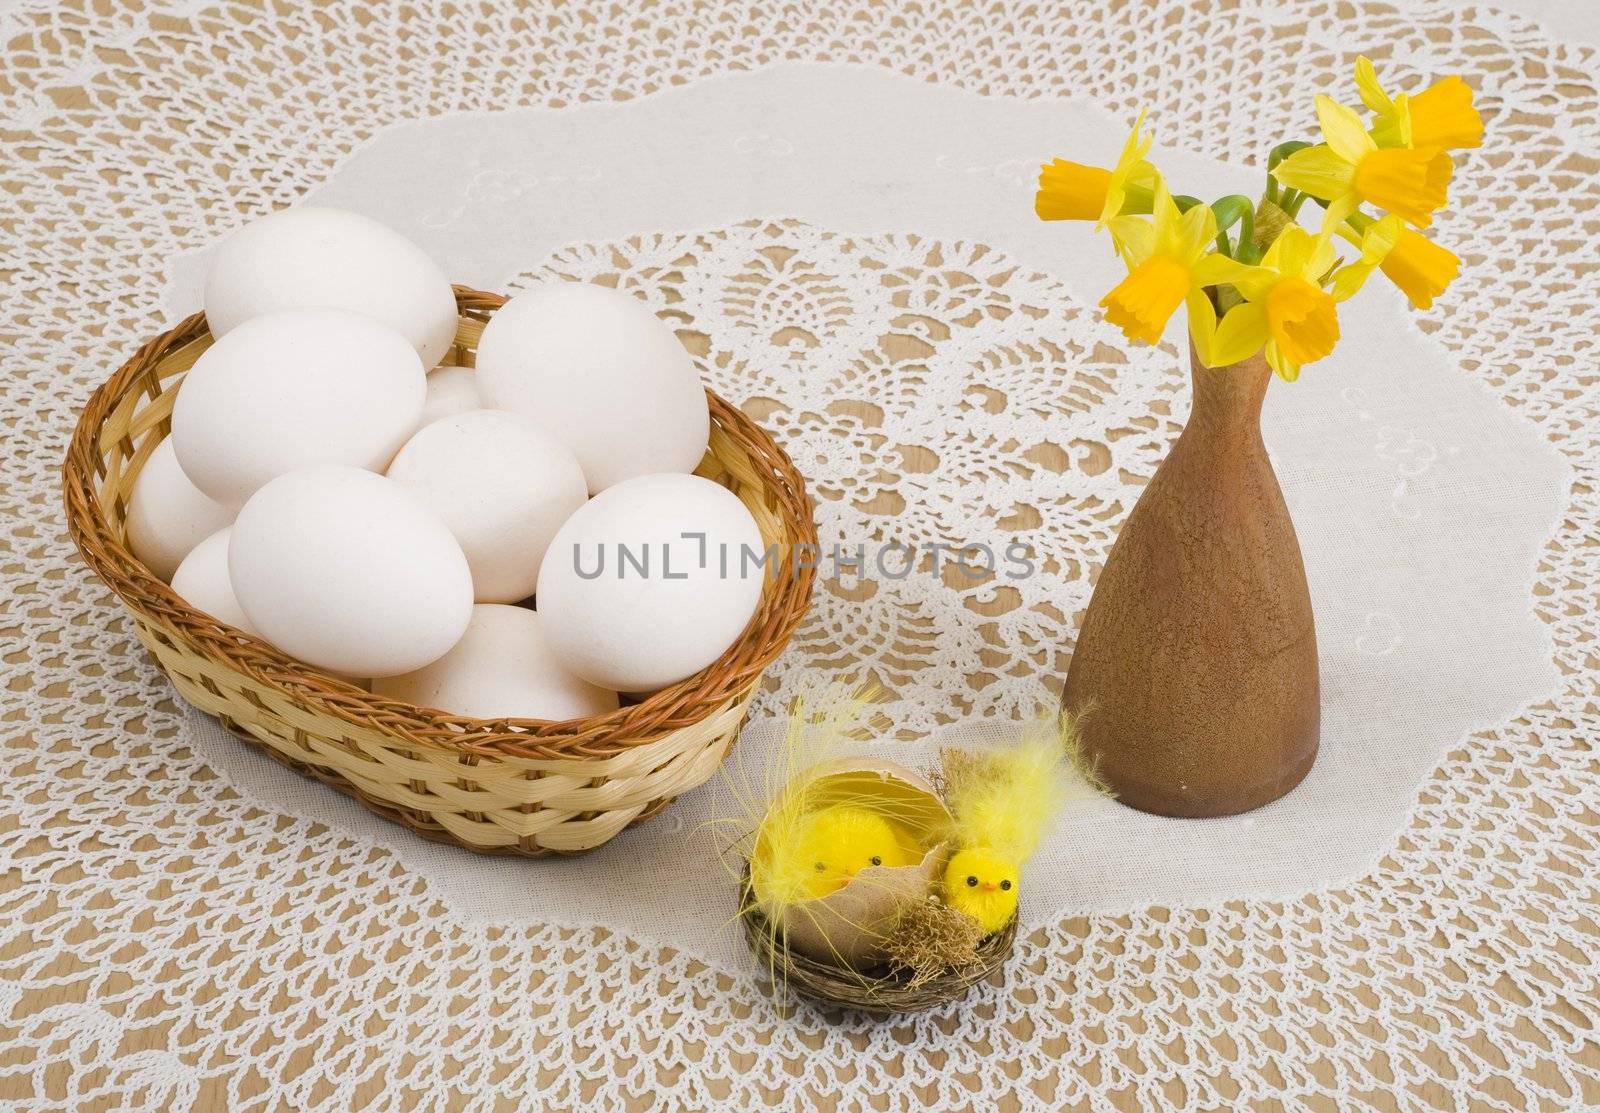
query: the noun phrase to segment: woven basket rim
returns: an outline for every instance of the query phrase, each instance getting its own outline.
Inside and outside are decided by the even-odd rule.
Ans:
[[[770,924],[755,900],[746,874],[741,884],[740,917],[746,940],[763,968],[770,971],[775,983],[819,1004],[884,1019],[918,1012],[960,1000],[975,986],[1000,972],[1014,951],[1019,919],[1015,915],[1002,930],[984,939],[977,948],[979,962],[971,967],[952,970],[914,987],[898,976],[860,973],[798,954],[776,943]]]
[[[102,510],[96,482],[106,474],[101,442],[106,419],[131,393],[142,392],[152,404],[163,392],[153,370],[167,355],[209,336],[204,313],[196,313],[145,343],[91,395],[81,412],[63,464],[63,489],[68,531],[89,568],[130,608],[203,656],[294,699],[309,700],[344,722],[463,754],[557,760],[613,757],[698,723],[740,697],[781,652],[808,609],[816,569],[783,565],[741,636],[717,661],[689,678],[604,715],[562,722],[527,719],[482,720],[453,715],[380,696],[296,661],[263,640],[222,625],[187,604],[131,554]],[[788,548],[818,545],[813,509],[804,478],[781,447],[745,414],[707,388],[713,426],[747,452],[789,535]],[[458,284],[454,287],[460,316],[483,322],[509,298]],[[117,442],[127,457],[135,454],[131,436]]]

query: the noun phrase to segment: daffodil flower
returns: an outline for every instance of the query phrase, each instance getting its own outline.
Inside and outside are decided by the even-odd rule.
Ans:
[[[1230,285],[1245,299],[1218,320],[1213,304],[1202,288],[1194,289],[1188,300],[1192,335],[1201,361],[1214,368],[1240,362],[1264,348],[1267,362],[1282,379],[1293,382],[1302,366],[1330,354],[1340,336],[1335,304],[1354,294],[1374,267],[1379,266],[1401,230],[1397,217],[1374,223],[1362,240],[1361,259],[1341,267],[1328,233],[1314,235],[1298,225],[1290,225],[1274,242],[1259,265],[1246,265],[1220,255],[1207,256],[1195,270],[1199,286]]]
[[[1430,148],[1474,148],[1481,145],[1484,125],[1472,102],[1472,90],[1458,75],[1445,78],[1417,94],[1398,93],[1392,97],[1381,87],[1371,61],[1363,55],[1356,60],[1355,80],[1363,103],[1376,114],[1376,123],[1370,134],[1380,147]]]
[[[1369,136],[1356,112],[1324,95],[1316,96],[1316,105],[1325,143],[1293,153],[1274,168],[1273,176],[1282,184],[1327,202],[1326,227],[1337,227],[1364,202],[1396,214],[1413,225],[1426,228],[1431,222],[1433,212],[1444,205],[1454,165],[1441,147],[1381,147]]]
[[[1278,377],[1293,381],[1304,365],[1330,355],[1341,336],[1337,308],[1380,270],[1419,308],[1426,309],[1458,274],[1460,260],[1419,232],[1447,202],[1453,167],[1449,150],[1480,145],[1484,128],[1469,87],[1453,76],[1415,93],[1387,93],[1366,56],[1356,61],[1355,79],[1363,104],[1376,116],[1371,131],[1358,112],[1325,95],[1315,99],[1322,140],[1315,145],[1296,139],[1274,145],[1268,157],[1266,190],[1256,203],[1241,195],[1224,196],[1207,205],[1191,197],[1173,198],[1163,177],[1149,161],[1141,112],[1111,170],[1057,158],[1041,167],[1035,211],[1044,220],[1086,220],[1108,230],[1129,274],[1099,301],[1107,319],[1131,341],[1158,343],[1176,308],[1186,303],[1196,356],[1209,367],[1231,366],[1261,353]],[[1326,213],[1316,234],[1294,222],[1308,197],[1321,200]],[[1336,233],[1358,249],[1354,258],[1341,258],[1332,243]]]
[[[1129,339],[1157,343],[1169,318],[1195,285],[1195,268],[1209,249],[1216,234],[1216,216],[1209,206],[1197,205],[1181,214],[1162,180],[1157,180],[1152,206],[1154,223],[1133,219],[1124,226],[1125,241],[1124,257],[1131,272],[1099,302],[1110,322],[1120,328]]]
[[[1445,290],[1458,274],[1460,261],[1453,253],[1437,245],[1418,232],[1402,228],[1380,263],[1382,272],[1404,293],[1413,307],[1424,310],[1430,308],[1435,298]]]
[[[1110,170],[1057,158],[1041,167],[1035,205],[1036,213],[1042,220],[1096,220],[1098,228],[1109,227],[1117,250],[1123,252],[1123,233],[1127,227],[1122,215],[1131,193],[1151,196],[1159,175],[1145,157],[1153,142],[1140,134],[1146,112],[1141,111],[1126,141],[1115,166]]]
[[[1360,254],[1355,262],[1338,267],[1331,276],[1330,289],[1335,302],[1344,301],[1360,290],[1373,270],[1385,265],[1397,243],[1406,235],[1421,236],[1405,229],[1398,217],[1392,214],[1379,220],[1368,223],[1363,231],[1355,231],[1347,224],[1340,227],[1341,233],[1359,248]]]

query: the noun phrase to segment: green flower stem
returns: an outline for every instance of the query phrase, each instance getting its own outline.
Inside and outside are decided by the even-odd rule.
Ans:
[[[1292,140],[1277,145],[1269,152],[1267,168],[1267,183],[1265,193],[1265,200],[1273,203],[1282,209],[1287,192],[1272,174],[1275,169],[1286,157],[1312,145],[1308,141]]]
[[[1241,211],[1239,239],[1241,247],[1249,244],[1253,250],[1255,236],[1254,207],[1247,202]]]
[[[1231,257],[1236,257],[1235,252],[1229,241],[1227,233],[1235,224],[1239,224],[1238,242],[1241,248],[1253,240],[1253,205],[1249,198],[1236,194],[1223,197],[1213,202],[1210,206],[1215,215],[1218,232],[1217,243],[1222,253]]]

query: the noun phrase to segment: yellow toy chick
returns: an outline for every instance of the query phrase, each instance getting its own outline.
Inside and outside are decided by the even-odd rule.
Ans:
[[[1001,931],[1016,916],[1022,868],[1051,828],[1057,815],[1079,787],[1086,796],[1099,788],[1091,775],[1073,778],[1072,766],[1082,769],[1076,730],[1070,717],[1064,714],[1041,717],[1025,729],[1021,741],[1008,748],[980,755],[948,750],[942,755],[945,800],[954,818],[951,842],[955,847],[943,877],[944,903],[974,918],[988,935]]]
[[[914,841],[882,815],[864,808],[847,805],[834,805],[803,816],[797,836],[797,857],[811,864],[811,872],[807,877],[806,889],[813,900],[824,897],[843,887],[861,870],[874,866],[898,867],[914,864],[922,855],[913,851]]]
[[[1015,915],[1018,906],[1017,877],[1018,871],[1014,863],[991,850],[979,847],[960,850],[951,857],[944,875],[946,903],[976,920],[988,936],[1002,930]]]

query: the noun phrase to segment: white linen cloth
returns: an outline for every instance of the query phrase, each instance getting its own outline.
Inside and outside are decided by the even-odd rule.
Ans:
[[[818,592],[813,616],[772,674],[781,684],[761,698],[740,762],[758,769],[789,697],[807,687],[875,678],[895,697],[876,710],[931,744],[912,751],[891,740],[873,748],[929,767],[936,745],[1003,740],[1060,686],[1055,664],[1090,596],[1087,566],[1098,565],[1188,407],[1187,342],[1179,313],[1163,351],[1133,349],[1093,306],[1125,271],[1090,225],[1043,224],[1032,213],[1034,151],[1113,163],[1127,126],[1090,104],[977,96],[858,66],[773,66],[621,104],[455,117],[393,127],[366,145],[306,199],[381,215],[482,288],[509,290],[546,276],[620,281],[710,341],[709,385],[739,405],[756,400],[816,488],[823,551],[879,542],[982,544],[999,559],[1017,537],[1038,551],[1035,576],[968,585],[921,574],[881,578],[864,601],[851,574]],[[1357,875],[1387,848],[1442,752],[1554,686],[1548,627],[1533,615],[1527,582],[1570,482],[1559,452],[1416,332],[1398,292],[1380,279],[1341,312],[1342,345],[1295,383],[1270,387],[1264,433],[1301,533],[1318,622],[1325,692],[1322,754],[1306,783],[1283,801],[1239,818],[1176,822],[1103,801],[1069,814],[1028,874],[1025,920],[1302,893]],[[263,760],[196,713],[190,719],[208,760],[237,778],[256,772],[263,802],[374,838],[456,895],[463,916],[611,926],[734,968],[743,952],[730,883],[684,892],[643,878],[718,876],[714,840],[686,834],[737,806],[717,781],[679,802],[669,823],[642,826],[577,862],[512,864],[427,845],[315,785],[311,794]],[[1260,189],[1260,174],[1155,149],[1151,156],[1183,191],[1209,197]],[[1104,445],[1115,466],[1052,469],[1037,462],[1037,445]],[[197,304],[205,252],[179,259],[170,312]],[[905,332],[925,339],[913,358],[886,363],[882,337]],[[846,397],[883,410],[877,430],[828,409]],[[1009,588],[1018,604],[997,621],[970,605]],[[872,487],[898,492],[899,514],[857,509]],[[911,668],[891,665],[917,631],[935,648]],[[876,438],[931,461],[912,474]],[[1171,405],[1153,433],[1140,428],[1156,402]],[[1043,524],[1017,531],[1018,506],[1033,507]],[[971,402],[979,392],[1005,401],[980,417]],[[641,176],[639,151],[658,151]],[[1120,512],[1085,528],[1108,505]]]

